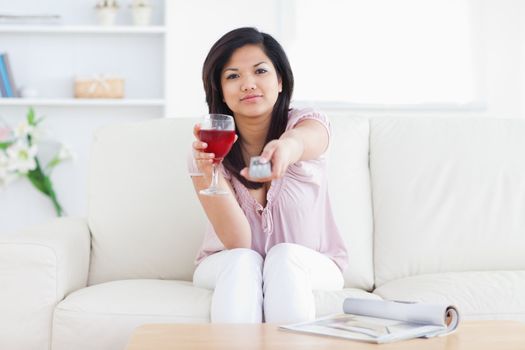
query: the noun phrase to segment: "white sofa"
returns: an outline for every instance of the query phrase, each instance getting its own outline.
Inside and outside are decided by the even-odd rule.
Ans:
[[[331,146],[330,175],[331,197],[337,220],[349,250],[350,266],[345,273],[346,285],[344,291],[316,293],[318,316],[341,311],[342,299],[347,296],[454,303],[466,319],[506,319],[525,320],[525,120],[408,117],[404,118],[364,118],[347,116],[332,119],[334,134]],[[89,178],[87,218],[64,218],[0,238],[0,348],[38,350],[122,349],[133,329],[142,323],[173,322],[209,322],[209,309],[212,291],[192,286],[193,262],[204,232],[205,219],[187,174],[186,162],[194,119],[163,119],[138,123],[110,126],[100,129],[94,137]]]

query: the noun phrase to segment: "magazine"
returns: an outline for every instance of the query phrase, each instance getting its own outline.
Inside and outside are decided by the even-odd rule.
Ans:
[[[422,337],[428,338],[436,336],[449,334],[455,330],[459,323],[459,314],[457,308],[450,305],[446,305],[399,301],[377,300],[348,298],[344,300],[343,308],[344,314],[334,315],[318,319],[314,321],[282,326],[279,329],[339,337],[354,340],[375,343],[387,343],[407,339]]]

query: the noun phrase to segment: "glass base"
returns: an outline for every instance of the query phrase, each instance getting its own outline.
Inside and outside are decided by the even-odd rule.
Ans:
[[[200,194],[210,196],[214,196],[218,195],[219,196],[228,195],[229,193],[230,192],[221,189],[215,188],[210,188],[212,187],[199,191]]]

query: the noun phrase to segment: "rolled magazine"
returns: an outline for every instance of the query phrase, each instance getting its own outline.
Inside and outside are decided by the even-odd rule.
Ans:
[[[344,314],[334,315],[318,319],[314,321],[282,326],[280,329],[338,337],[354,340],[376,343],[384,343],[420,337],[428,338],[436,336],[449,334],[457,328],[460,318],[457,308],[451,305],[436,304],[400,301],[376,300],[348,298],[344,300],[343,308]]]

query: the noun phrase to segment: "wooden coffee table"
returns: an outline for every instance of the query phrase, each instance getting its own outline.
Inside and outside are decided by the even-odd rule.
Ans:
[[[220,349],[228,350],[237,349],[245,350],[250,349],[292,350],[307,349],[328,349],[332,350],[343,349],[364,350],[368,349],[381,350],[410,350],[415,349],[438,350],[525,350],[525,323],[513,321],[464,321],[458,328],[456,332],[447,336],[428,339],[415,339],[393,343],[377,345],[329,337],[295,333],[279,330],[276,325],[268,324],[247,325],[205,324],[155,324],[143,325],[135,330],[126,349],[131,350],[149,350],[193,349],[197,350]]]

